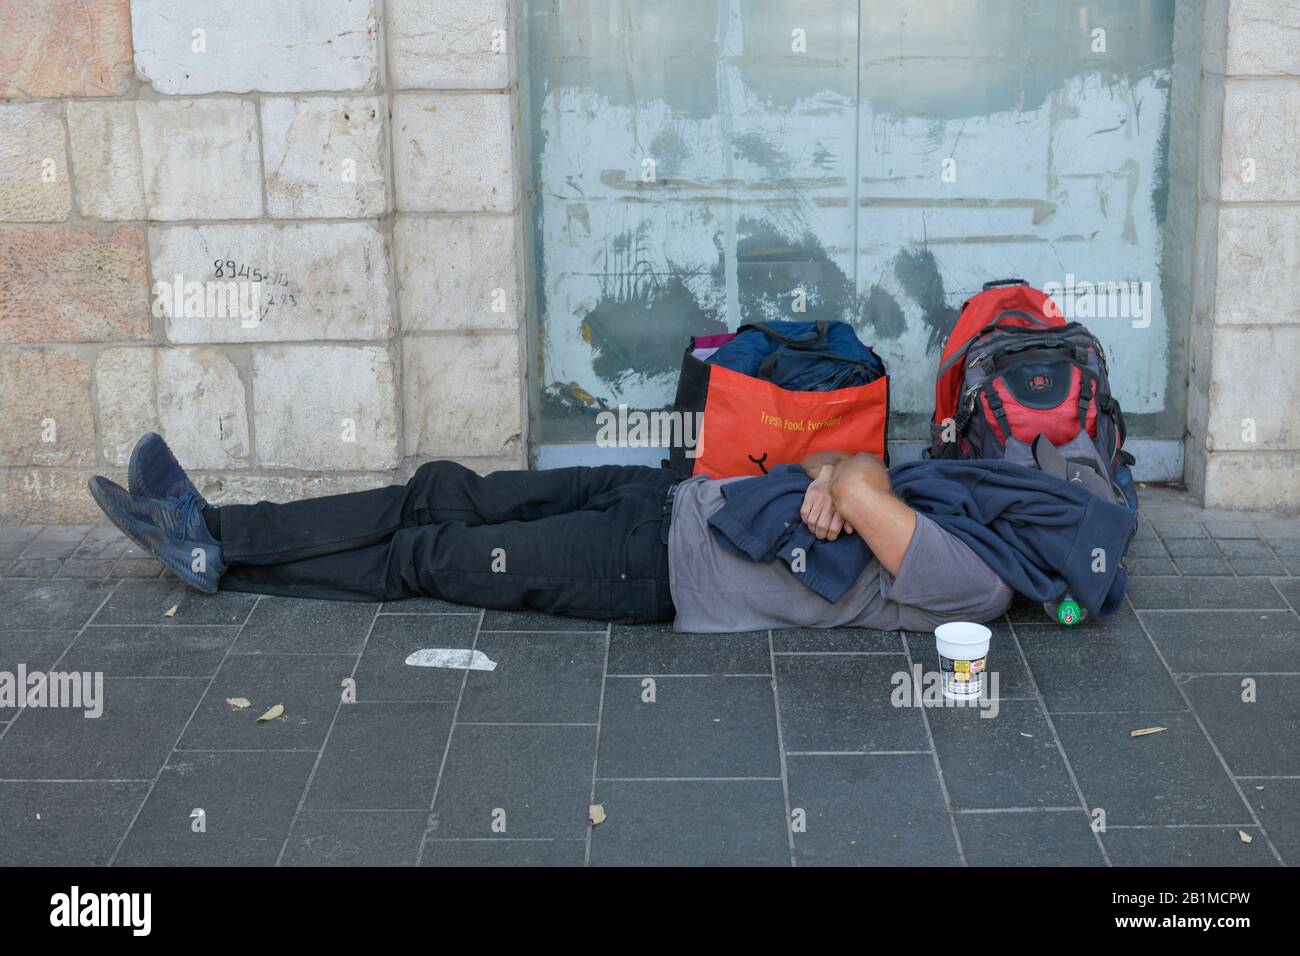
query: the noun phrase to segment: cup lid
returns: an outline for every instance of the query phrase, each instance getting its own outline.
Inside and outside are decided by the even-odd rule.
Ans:
[[[989,641],[992,633],[990,629],[980,623],[956,621],[939,625],[934,632],[936,637],[952,644],[979,644]]]

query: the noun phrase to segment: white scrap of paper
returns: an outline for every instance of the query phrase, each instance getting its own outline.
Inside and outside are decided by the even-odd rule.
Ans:
[[[406,665],[416,666],[491,671],[495,669],[496,663],[488,658],[483,652],[477,650],[442,648],[428,648],[413,652],[405,661]]]

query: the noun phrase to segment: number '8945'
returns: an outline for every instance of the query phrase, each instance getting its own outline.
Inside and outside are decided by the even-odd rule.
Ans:
[[[289,286],[289,277],[283,273],[265,271],[257,267],[251,267],[246,263],[238,263],[232,259],[222,260],[218,259],[213,261],[215,278],[244,279],[255,282],[264,282],[280,286]]]

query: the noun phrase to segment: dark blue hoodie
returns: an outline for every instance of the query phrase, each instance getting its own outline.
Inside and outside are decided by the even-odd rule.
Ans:
[[[1136,529],[1136,512],[1101,498],[1079,484],[1068,482],[1027,466],[1000,460],[927,460],[898,465],[889,471],[895,495],[965,543],[1012,589],[1037,601],[1054,601],[1069,591],[1095,618],[1105,618],[1119,608],[1128,576],[1119,563]],[[832,603],[845,594],[872,556],[859,534],[819,542],[798,517],[809,480],[799,465],[782,465],[765,476],[727,483],[722,490],[727,503],[708,520],[721,543],[750,561],[795,560],[795,549],[803,549],[804,569],[795,577]]]

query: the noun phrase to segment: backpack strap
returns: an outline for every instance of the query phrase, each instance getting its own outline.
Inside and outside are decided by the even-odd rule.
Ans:
[[[1125,443],[1127,435],[1126,428],[1121,407],[1119,401],[1112,394],[1101,394],[1098,398],[1098,405],[1100,410],[1111,417],[1116,425],[1120,446]]]
[[[1080,382],[1079,401],[1078,405],[1080,422],[1080,427],[1086,431],[1088,408],[1092,400],[1093,396],[1092,380],[1090,375],[1080,375]]]
[[[1042,348],[1060,349],[1069,344],[1063,336],[1049,333],[1045,334],[1037,334],[1008,342],[998,347],[996,351],[1000,354],[1011,354],[1031,349]],[[1086,351],[1071,347],[1072,352],[1076,358],[1082,356],[1086,362]]]
[[[993,388],[982,389],[986,401],[993,412],[1001,428],[1003,435],[1003,446],[1012,436],[1012,430],[1006,417],[1002,401]]]

